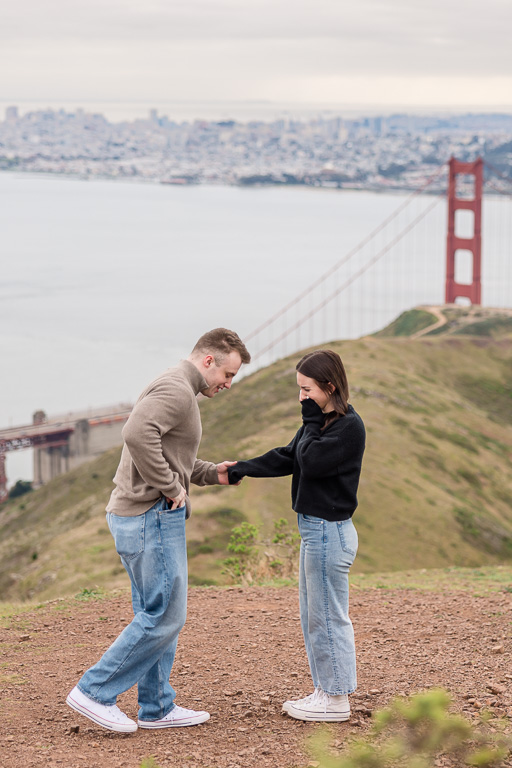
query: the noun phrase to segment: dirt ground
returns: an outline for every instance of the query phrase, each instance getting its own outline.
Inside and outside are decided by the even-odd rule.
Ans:
[[[188,619],[180,640],[171,681],[178,693],[177,703],[189,708],[206,709],[212,714],[209,722],[195,727],[117,734],[102,729],[68,708],[64,699],[85,669],[94,662],[129,620],[131,611],[128,593],[99,600],[54,602],[14,618],[7,629],[0,629],[0,713],[0,767],[37,768],[41,766],[139,768],[143,759],[152,756],[161,768],[225,768],[266,766],[290,768],[311,763],[304,744],[318,725],[296,721],[280,713],[283,700],[312,692],[298,616],[297,591],[291,588],[196,588],[190,590]],[[335,747],[341,748],[352,735],[361,735],[369,726],[371,712],[388,704],[394,696],[411,694],[432,686],[445,686],[454,697],[454,709],[475,720],[484,707],[507,721],[512,734],[512,595],[504,592],[481,598],[461,593],[440,594],[375,589],[352,592],[351,607],[357,642],[359,689],[351,698],[353,716],[349,722],[330,726]],[[134,689],[122,695],[117,704],[134,719],[138,709]]]

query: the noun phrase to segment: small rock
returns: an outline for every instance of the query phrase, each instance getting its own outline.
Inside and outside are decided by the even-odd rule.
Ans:
[[[353,708],[355,712],[356,712],[360,713],[368,717],[371,716],[371,710],[365,706],[363,705],[358,705]]]
[[[72,726],[67,730],[66,735],[78,734],[79,732],[79,725],[75,725],[77,726]]]
[[[28,641],[30,639],[30,635],[26,634],[25,635],[21,635],[19,639],[20,642]]]
[[[502,654],[504,653],[504,649],[503,645],[497,645],[491,647],[491,652],[495,654]]]
[[[379,689],[373,688],[375,689],[370,689],[369,692],[372,695],[377,695],[381,693],[382,691]]]
[[[497,695],[505,692],[507,688],[503,685],[497,684],[490,684],[486,686],[488,690]]]

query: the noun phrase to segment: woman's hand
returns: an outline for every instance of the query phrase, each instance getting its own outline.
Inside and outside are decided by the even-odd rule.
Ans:
[[[305,398],[301,403],[303,421],[304,425],[309,424],[315,424],[323,427],[324,419],[324,413],[318,404],[312,398]]]

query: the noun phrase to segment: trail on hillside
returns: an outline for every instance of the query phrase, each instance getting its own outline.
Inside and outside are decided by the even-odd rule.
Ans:
[[[9,627],[0,630],[1,655],[0,680],[2,727],[0,731],[0,764],[15,768],[36,768],[59,765],[68,768],[139,768],[142,760],[152,755],[160,768],[251,768],[262,765],[283,768],[309,765],[306,741],[318,725],[300,722],[281,714],[283,700],[309,693],[311,686],[298,618],[298,600],[295,588],[197,588],[190,591],[188,620],[181,637],[171,681],[178,693],[177,702],[185,707],[209,710],[212,720],[200,726],[154,732],[140,730],[134,734],[114,734],[95,725],[66,707],[65,697],[86,668],[95,661],[130,619],[131,610],[128,593],[90,601],[56,601],[14,618]],[[349,722],[330,726],[334,748],[341,750],[349,738],[369,728],[371,712],[386,705],[395,695],[407,695],[436,685],[448,688],[454,699],[454,709],[475,720],[486,707],[494,717],[505,718],[512,734],[512,596],[506,592],[479,597],[461,593],[374,590],[352,592],[351,604],[358,654],[359,689],[351,698],[353,716]],[[117,703],[130,717],[137,717],[135,690],[123,694]]]

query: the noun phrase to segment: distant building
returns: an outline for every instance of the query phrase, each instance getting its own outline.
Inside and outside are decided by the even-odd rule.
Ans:
[[[5,118],[7,122],[13,122],[17,121],[18,117],[19,117],[18,108],[17,106],[10,106],[6,108],[5,113]]]

